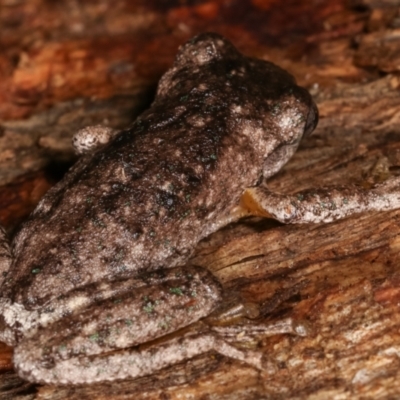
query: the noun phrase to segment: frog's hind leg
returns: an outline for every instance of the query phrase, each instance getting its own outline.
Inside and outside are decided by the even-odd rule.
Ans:
[[[357,186],[339,187],[327,187],[308,190],[289,195],[282,195],[271,192],[265,187],[256,187],[248,189],[242,195],[240,208],[243,215],[253,215],[272,218],[284,223],[310,223],[329,222],[367,211],[382,211],[400,208],[400,177],[392,177],[386,181],[376,185],[370,189],[365,189]]]
[[[80,384],[140,377],[154,373],[161,369],[212,351],[233,359],[241,361],[263,371],[270,372],[276,370],[276,362],[268,358],[262,351],[248,349],[248,342],[258,341],[262,338],[279,334],[291,334],[299,336],[306,336],[309,332],[307,326],[289,318],[273,323],[253,323],[246,325],[209,325],[200,321],[187,328],[137,347],[131,348],[116,352],[111,352],[100,355],[67,359],[61,359],[53,364],[37,363],[34,369],[29,368],[29,372],[24,370],[25,365],[21,364],[24,347],[16,349],[19,374],[26,379],[38,382],[53,384]]]
[[[141,351],[134,347],[155,340],[192,324],[211,313],[221,301],[221,288],[219,283],[210,272],[201,267],[183,267],[147,273],[137,278],[142,281],[128,293],[103,300],[53,323],[50,327],[40,328],[36,334],[22,340],[14,351],[14,364],[20,376],[35,382],[70,384],[119,379],[126,376],[135,377],[150,373],[168,364],[178,349],[179,342],[174,350],[164,348],[161,361],[151,360],[151,350]]]
[[[130,378],[137,378],[157,372],[161,369],[212,351],[242,361],[259,369],[264,369],[262,353],[253,351],[239,349],[220,338],[218,334],[207,332],[191,332],[185,335],[176,336],[161,343],[151,343],[143,348],[132,348],[103,355],[81,358],[74,358],[70,360],[62,360],[47,369],[41,365],[35,367],[29,374],[19,367],[18,371],[20,376],[32,381],[51,384],[79,384],[118,380]]]
[[[12,255],[9,242],[5,231],[3,227],[0,224],[0,289],[4,280],[6,275],[11,266],[12,262]]]

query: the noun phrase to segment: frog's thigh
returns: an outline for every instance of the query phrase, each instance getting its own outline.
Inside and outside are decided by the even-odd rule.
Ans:
[[[219,303],[221,296],[220,284],[209,271],[198,267],[186,267],[166,270],[147,275],[148,282],[162,280],[162,283],[141,286],[126,295],[96,303],[84,311],[54,323],[49,329],[41,329],[33,337],[21,341],[14,353],[14,364],[20,375],[29,380],[48,382],[63,382],[63,371],[66,365],[80,366],[81,371],[76,372],[86,383],[95,378],[82,378],[86,376],[92,376],[94,372],[87,369],[97,358],[106,365],[108,355],[99,355],[109,352],[141,344],[175,331],[192,323],[209,314]],[[155,280],[153,275],[158,275]],[[146,275],[141,279],[146,280]]]
[[[355,186],[318,188],[304,191],[289,195],[282,195],[271,192],[266,187],[256,187],[248,189],[243,193],[241,200],[241,209],[250,214],[264,217],[273,218],[284,223],[310,223],[329,222],[355,214],[368,211],[382,211],[400,208],[400,177],[393,177],[382,183],[377,185],[368,190]]]
[[[118,131],[106,126],[99,125],[95,125],[86,127],[78,131],[73,135],[72,142],[75,152],[80,155],[93,151],[105,144],[109,142],[115,135]]]
[[[0,286],[1,286],[5,278],[5,276],[11,265],[12,261],[12,256],[10,247],[8,239],[5,231],[3,227],[0,225]]]

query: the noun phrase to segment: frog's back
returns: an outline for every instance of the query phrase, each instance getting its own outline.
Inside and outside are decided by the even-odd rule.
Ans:
[[[243,188],[254,185],[260,179],[264,155],[273,150],[275,140],[265,141],[262,137],[269,128],[271,136],[281,133],[267,117],[261,120],[259,115],[270,115],[271,101],[277,99],[291,87],[296,88],[290,75],[270,64],[242,57],[231,44],[216,35],[207,35],[184,47],[178,55],[176,64],[161,80],[156,99],[151,108],[136,121],[132,128],[118,134],[112,142],[98,152],[83,156],[60,183],[50,190],[17,236],[14,244],[16,258],[8,283],[11,297],[29,308],[40,307],[56,293],[60,295],[93,282],[119,279],[139,273],[183,264],[198,241],[213,230],[217,219],[223,218],[238,201]],[[269,84],[260,85],[260,80]]]

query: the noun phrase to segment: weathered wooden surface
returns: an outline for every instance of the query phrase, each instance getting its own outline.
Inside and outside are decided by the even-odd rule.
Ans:
[[[400,2],[394,0],[322,1],[316,6],[300,1],[285,2],[283,9],[277,1],[216,1],[191,3],[131,2],[91,1],[78,6],[76,2],[4,1],[0,2],[1,46],[5,49],[0,55],[0,114],[2,130],[0,137],[0,219],[8,228],[15,228],[43,194],[60,176],[55,166],[62,172],[73,159],[69,139],[76,128],[93,123],[104,122],[117,127],[127,125],[148,102],[157,79],[169,64],[178,45],[197,32],[214,30],[226,35],[244,52],[271,60],[290,70],[301,84],[308,86],[318,103],[321,119],[316,132],[304,141],[300,150],[284,170],[270,181],[270,188],[284,193],[320,185],[355,183],[367,186],[399,173],[400,161],[399,28]],[[208,354],[162,371],[156,375],[121,383],[64,388],[26,384],[13,374],[10,363],[10,351],[0,346],[0,399],[37,399],[126,398],[155,399],[201,398],[218,399],[302,398],[325,399],[386,399],[400,396],[400,315],[397,308],[400,298],[400,210],[359,216],[327,225],[285,226],[269,221],[249,220],[218,233],[200,245],[191,262],[209,267],[229,291],[234,291],[262,306],[265,322],[289,316],[309,324],[310,333],[306,338],[280,335],[263,339],[258,347],[275,365],[275,369],[265,373],[215,354]]]

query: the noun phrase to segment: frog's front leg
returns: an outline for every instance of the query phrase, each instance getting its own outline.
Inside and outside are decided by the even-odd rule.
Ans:
[[[289,195],[282,195],[271,192],[265,187],[261,186],[247,189],[242,195],[240,209],[235,211],[244,215],[248,214],[265,217],[272,218],[284,223],[310,223],[329,222],[347,217],[359,213],[371,211],[385,211],[400,208],[400,177],[392,177],[386,181],[376,185],[370,189],[353,186],[341,187],[331,187],[312,189]]]
[[[161,358],[152,355],[151,351],[143,352],[136,347],[122,351],[122,349],[143,344],[176,331],[189,325],[210,314],[221,301],[221,286],[209,271],[199,267],[185,267],[163,270],[144,274],[138,277],[138,285],[128,293],[95,303],[84,310],[66,317],[44,328],[40,328],[35,335],[21,340],[14,351],[14,364],[20,376],[32,381],[49,383],[74,384],[141,376],[151,373],[164,366],[178,362],[185,356],[185,350],[165,350]]]

